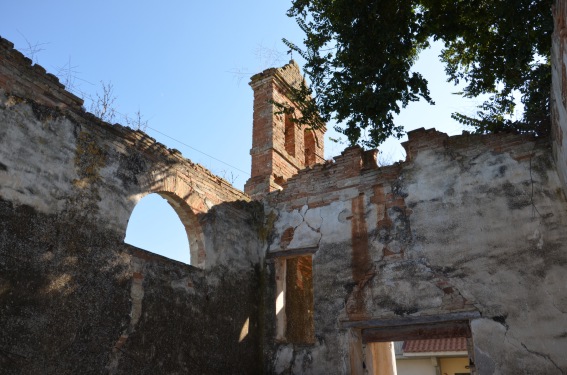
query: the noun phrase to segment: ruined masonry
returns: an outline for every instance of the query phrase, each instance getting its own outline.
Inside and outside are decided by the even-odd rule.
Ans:
[[[554,9],[552,112],[553,130],[551,139],[511,134],[449,136],[434,129],[417,129],[408,134],[406,161],[383,167],[376,164],[376,151],[351,147],[332,160],[323,160],[323,131],[300,128],[273,104],[279,102],[294,107],[288,92],[303,79],[294,61],[283,67],[269,69],[251,78],[254,106],[252,172],[244,193],[141,132],[103,122],[82,109],[82,100],[67,92],[56,78],[15,50],[10,42],[0,38],[0,374],[379,374],[380,351],[384,342],[447,337],[466,338],[471,374],[567,374],[567,148],[567,5],[557,0]],[[165,197],[184,223],[190,243],[192,264],[185,265],[123,243],[128,220],[137,201],[151,192]]]

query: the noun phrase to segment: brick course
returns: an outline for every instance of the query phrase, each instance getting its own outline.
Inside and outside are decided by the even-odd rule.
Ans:
[[[299,68],[293,60],[282,68],[272,68],[253,76],[250,83],[254,91],[253,132],[253,141],[250,153],[252,157],[251,177],[245,185],[245,192],[254,198],[260,198],[267,192],[279,190],[286,180],[308,165],[324,162],[324,145],[323,136],[326,128],[312,130],[313,134],[306,138],[306,131],[292,121],[293,115],[289,114],[277,113],[281,110],[273,103],[278,103],[295,108],[295,116],[301,116],[300,112],[290,98],[290,89],[299,87],[303,80]]]

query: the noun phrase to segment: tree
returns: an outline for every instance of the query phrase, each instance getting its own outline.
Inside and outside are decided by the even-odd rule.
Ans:
[[[394,123],[393,116],[411,102],[423,99],[432,104],[427,81],[420,73],[410,71],[421,50],[428,47],[431,41],[441,40],[445,46],[440,57],[450,81],[466,83],[462,96],[474,97],[490,92],[491,98],[482,105],[476,117],[454,114],[455,119],[465,124],[474,126],[477,132],[484,133],[510,129],[544,136],[549,130],[549,92],[551,72],[549,62],[553,24],[550,0],[541,0],[293,0],[287,16],[294,17],[305,34],[304,48],[284,39],[285,44],[306,59],[305,72],[310,79],[314,97],[309,105],[310,91],[304,88],[295,90],[296,100],[309,108],[297,122],[316,128],[319,120],[328,121],[333,117],[339,124],[337,130],[346,135],[350,143],[374,148],[391,135],[399,137],[404,133],[402,127]],[[506,116],[514,112],[513,92],[520,92],[525,108],[523,119],[513,121]]]

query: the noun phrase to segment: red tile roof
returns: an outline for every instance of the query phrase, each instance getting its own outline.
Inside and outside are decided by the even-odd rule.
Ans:
[[[446,352],[463,351],[467,351],[467,343],[465,337],[460,337],[456,338],[431,339],[421,340],[408,340],[404,342],[403,347],[403,352],[406,353],[435,352]]]

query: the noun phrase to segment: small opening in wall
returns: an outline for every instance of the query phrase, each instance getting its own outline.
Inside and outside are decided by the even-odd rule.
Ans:
[[[285,144],[285,149],[287,153],[291,156],[295,156],[295,125],[292,119],[291,114],[286,113],[285,116],[284,140]]]
[[[305,166],[310,166],[316,164],[316,143],[315,138],[314,131],[310,129],[305,129],[304,134]]]
[[[187,232],[180,218],[168,202],[168,201],[156,193],[148,195],[141,199],[134,209],[130,217],[127,228],[125,242],[132,245],[152,252],[174,260],[189,264],[191,263],[190,249]]]

